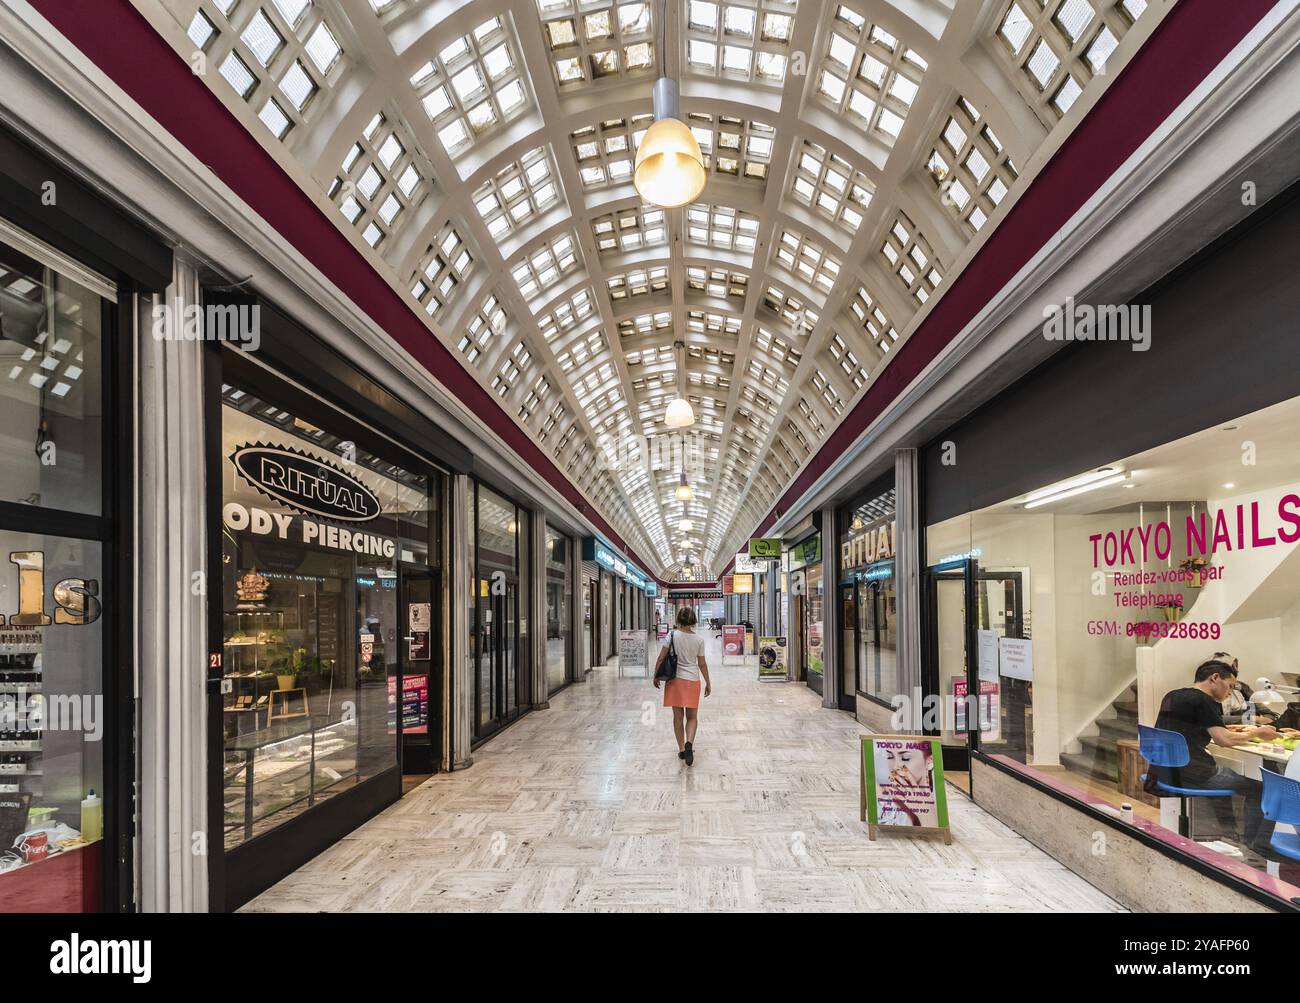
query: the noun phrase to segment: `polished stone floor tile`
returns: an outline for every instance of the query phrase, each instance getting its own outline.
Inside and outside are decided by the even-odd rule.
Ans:
[[[530,714],[478,749],[469,770],[435,776],[244,907],[256,912],[534,911],[645,912],[716,911],[867,912],[1117,911],[1120,906],[949,787],[952,845],[930,836],[883,833],[873,843],[858,816],[860,727],[850,715],[825,709],[816,694],[801,684],[758,684],[754,667],[720,666],[717,641],[709,640],[715,693],[702,703],[695,762],[689,768],[677,757],[670,713],[644,678],[618,678],[616,668],[602,667],[554,696],[549,709]]]

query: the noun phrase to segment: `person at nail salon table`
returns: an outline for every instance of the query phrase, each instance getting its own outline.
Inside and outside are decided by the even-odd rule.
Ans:
[[[1245,797],[1245,839],[1254,852],[1271,858],[1271,852],[1266,852],[1270,826],[1265,824],[1260,808],[1262,785],[1216,763],[1206,748],[1211,742],[1226,749],[1244,745],[1255,737],[1267,739],[1277,738],[1277,731],[1269,725],[1234,731],[1224,726],[1222,705],[1237,682],[1237,670],[1231,662],[1213,658],[1196,667],[1193,685],[1171,691],[1164,696],[1155,724],[1156,728],[1180,733],[1186,739],[1190,761],[1183,767],[1156,767],[1149,771],[1148,792],[1160,796],[1153,783],[1153,774],[1171,786],[1202,789],[1231,790]],[[1215,807],[1230,810],[1230,804]]]

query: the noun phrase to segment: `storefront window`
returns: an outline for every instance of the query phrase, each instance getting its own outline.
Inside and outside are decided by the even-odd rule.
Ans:
[[[563,686],[568,679],[569,617],[571,598],[571,577],[569,568],[570,538],[546,526],[546,598],[547,612],[546,635],[546,668],[548,688],[552,692]]]
[[[841,546],[842,588],[845,612],[845,656],[854,666],[857,690],[887,703],[900,692],[897,669],[897,599],[895,581],[895,556],[896,536],[894,492],[892,488],[878,496],[860,503],[851,510]]]
[[[477,621],[476,642],[477,734],[482,737],[521,714],[531,704],[528,607],[527,603],[529,574],[527,559],[530,538],[527,515],[509,500],[478,483],[476,513]]]
[[[234,386],[223,387],[222,429],[223,449],[224,674],[229,686],[223,699],[225,842],[228,849],[271,830],[322,801],[397,765],[395,686],[406,629],[399,630],[397,585],[399,558],[428,559],[430,506],[428,481],[358,448],[354,443]]]
[[[823,647],[823,616],[824,594],[821,541],[820,535],[814,535],[791,548],[788,555],[789,566],[793,573],[793,584],[801,614],[800,624],[802,631],[803,663],[808,683],[820,692],[824,670]]]
[[[21,531],[0,521],[0,912],[77,912],[103,909],[103,874],[116,863],[104,854],[105,825],[112,826],[116,805],[104,782],[105,743],[114,740],[105,699],[105,630],[116,603],[103,592],[106,528],[101,539],[78,539]],[[102,361],[104,302],[98,294],[0,242],[0,501],[95,516],[102,512],[105,409]]]
[[[0,470],[0,501],[99,515],[102,510],[103,407],[102,402],[101,330],[103,301],[93,292],[0,242]]]
[[[1300,399],[1251,414],[927,528],[932,578],[949,578],[948,616],[939,611],[939,647],[953,650],[940,679],[946,695],[966,692],[964,641],[967,617],[974,617],[978,649],[972,656],[983,703],[979,751],[1018,769],[1026,769],[1087,801],[1132,805],[1135,816],[1174,842],[1178,827],[1177,795],[1153,791],[1143,774],[1182,779],[1182,787],[1230,787],[1236,798],[1191,797],[1191,837],[1228,869],[1245,864],[1300,886],[1298,865],[1271,845],[1276,827],[1259,816],[1261,777],[1271,772],[1300,790],[1300,689],[1291,654],[1300,642],[1300,457],[1295,445]],[[1179,734],[1190,760],[1183,769],[1153,768],[1140,751],[1145,726]],[[1214,659],[1237,667],[1236,688],[1230,673],[1215,676],[1224,686],[1197,677],[1199,667]],[[966,729],[967,713],[950,708],[944,730]],[[1188,708],[1212,709],[1215,721],[1190,724]],[[970,563],[974,595],[952,573]],[[1277,730],[1256,733],[1249,729],[1267,722]]]

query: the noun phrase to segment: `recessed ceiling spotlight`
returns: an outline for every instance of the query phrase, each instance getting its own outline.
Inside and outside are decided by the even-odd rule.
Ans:
[[[1232,489],[1236,487],[1234,482],[1223,483],[1222,487],[1225,489]]]

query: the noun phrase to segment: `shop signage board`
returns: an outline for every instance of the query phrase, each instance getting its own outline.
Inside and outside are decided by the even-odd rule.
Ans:
[[[767,570],[767,561],[753,558],[743,551],[737,553],[733,571],[738,574],[760,574]]]
[[[790,549],[788,553],[789,570],[794,570],[820,562],[822,555],[820,534],[811,537]]]
[[[910,735],[866,735],[861,738],[860,818],[868,824],[869,838],[874,841],[879,829],[942,833],[945,843],[951,844],[940,738]]]
[[[380,499],[366,485],[327,459],[287,447],[259,442],[237,448],[229,458],[243,478],[260,493],[304,514],[345,522],[368,522],[378,517],[381,511]]]
[[[752,574],[737,574],[733,576],[733,588],[734,594],[752,594],[754,591],[754,579]]]
[[[619,664],[620,676],[625,668],[648,668],[647,655],[647,633],[643,630],[621,630],[619,634]]]
[[[999,671],[1002,676],[1028,681],[1033,681],[1033,671],[1032,643],[1029,639],[1001,637],[998,639],[999,653]]]
[[[782,550],[782,538],[754,538],[749,540],[748,547],[748,553],[751,558],[759,559],[764,561],[780,559]]]
[[[722,629],[722,652],[723,658],[732,657],[742,657],[745,653],[745,629],[743,625],[724,625]]]
[[[729,595],[734,594],[734,576],[730,575],[724,575],[722,581],[722,593],[725,595]]]
[[[760,637],[758,643],[758,677],[760,681],[786,681],[788,677],[788,665],[787,638],[783,636]]]

